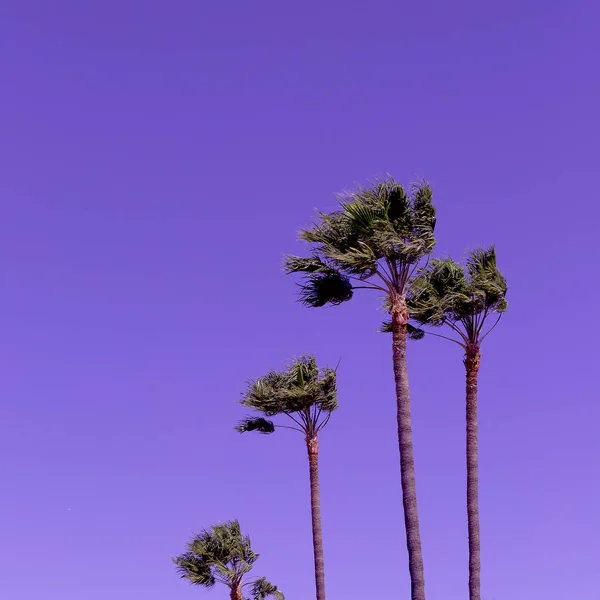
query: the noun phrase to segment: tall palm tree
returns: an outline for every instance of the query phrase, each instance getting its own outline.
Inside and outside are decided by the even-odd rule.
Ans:
[[[230,600],[244,600],[243,590],[248,587],[252,600],[265,600],[269,598],[284,600],[284,595],[263,577],[247,577],[259,555],[253,552],[249,537],[242,534],[238,520],[234,520],[213,526],[200,532],[187,545],[187,551],[173,559],[179,573],[192,584],[210,588],[219,583],[226,585],[230,591]]]
[[[262,416],[245,418],[236,428],[240,432],[255,431],[265,434],[271,434],[278,428],[286,428],[301,432],[305,439],[308,453],[315,577],[317,600],[325,600],[325,578],[318,461],[319,449],[318,434],[328,422],[332,413],[338,406],[335,370],[328,368],[318,369],[315,357],[307,356],[295,360],[282,372],[273,371],[249,384],[242,398],[242,404],[263,414],[267,417],[285,416],[294,424],[284,425],[276,424]]]
[[[407,373],[406,348],[409,316],[406,301],[407,287],[421,260],[432,252],[434,245],[435,210],[433,206],[431,188],[424,182],[414,185],[409,193],[391,177],[370,187],[343,194],[339,198],[339,209],[327,214],[319,212],[317,221],[311,228],[301,231],[300,238],[309,244],[311,253],[309,257],[288,256],[285,263],[287,272],[304,274],[299,300],[309,307],[336,305],[351,299],[355,289],[369,289],[383,294],[392,317],[392,351],[396,393],[398,434],[403,506],[413,600],[425,600],[425,582],[418,515],[409,390]]]
[[[408,303],[411,319],[420,325],[438,327],[444,325],[452,331],[452,337],[442,336],[458,344],[464,350],[464,362],[466,369],[466,451],[467,473],[467,504],[469,547],[469,588],[470,600],[480,600],[480,530],[478,496],[478,418],[477,413],[478,391],[478,378],[481,356],[481,344],[507,309],[506,295],[507,289],[506,281],[497,268],[495,249],[491,248],[470,250],[465,268],[448,258],[434,260],[413,281],[408,298]],[[495,315],[495,321],[490,327],[489,320]]]

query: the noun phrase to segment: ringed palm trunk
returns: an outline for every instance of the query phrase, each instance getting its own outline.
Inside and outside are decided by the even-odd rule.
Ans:
[[[412,436],[410,397],[408,382],[406,354],[408,313],[404,303],[392,307],[392,317],[393,363],[396,389],[398,436],[400,455],[400,463],[403,506],[411,585],[411,600],[425,600],[425,589],[424,570],[417,504],[415,471]]]
[[[308,435],[306,439],[307,445],[309,465],[311,504],[312,527],[316,593],[317,600],[325,600],[325,577],[322,526],[321,518],[320,497],[320,491],[318,465],[318,456],[319,446],[317,437]]]
[[[231,587],[230,596],[230,600],[244,600],[243,598],[243,594],[241,586],[241,584],[237,583]]]
[[[480,529],[478,495],[478,417],[477,412],[478,376],[481,358],[478,345],[468,347],[465,359],[466,375],[466,452],[467,474],[467,506],[469,549],[469,600],[481,600],[480,583]]]

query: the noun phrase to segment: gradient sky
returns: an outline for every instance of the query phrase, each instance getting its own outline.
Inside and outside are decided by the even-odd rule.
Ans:
[[[600,595],[600,522],[598,362],[598,177],[600,128],[599,7],[596,2],[321,2],[4,0],[0,7],[0,243],[2,283],[0,297],[0,596],[9,600],[100,600],[226,598],[226,590],[202,591],[179,580],[170,561],[192,533],[216,521],[238,517],[262,556],[256,566],[295,600],[313,596],[308,471],[302,438],[287,430],[271,438],[236,435],[231,426],[245,413],[236,403],[246,381],[306,351],[339,368],[340,408],[322,438],[322,495],[328,591],[331,600],[410,597],[401,509],[390,338],[376,332],[382,316],[375,296],[359,294],[348,306],[310,311],[295,303],[295,281],[281,274],[282,253],[303,251],[295,236],[317,208],[330,210],[336,192],[389,172],[405,184],[425,176],[434,186],[438,215],[438,253],[462,257],[469,246],[494,243],[509,284],[509,312],[484,346],[480,390],[482,562],[484,600],[593,600]],[[464,460],[464,376],[460,349],[442,340],[424,340],[409,347],[417,476],[428,600],[462,600],[468,595]]]

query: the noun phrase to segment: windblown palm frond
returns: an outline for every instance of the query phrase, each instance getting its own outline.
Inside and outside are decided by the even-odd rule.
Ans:
[[[173,559],[182,578],[188,579],[191,584],[200,585],[204,587],[209,588],[215,585],[216,579],[213,573],[213,565],[206,562],[203,558],[198,556],[192,552],[186,552],[181,555]]]
[[[250,592],[252,596],[252,600],[265,600],[270,597],[274,598],[276,600],[285,600],[284,594],[278,590],[277,586],[274,585],[269,582],[264,577],[259,579],[253,583]]]
[[[351,299],[353,295],[352,285],[349,279],[337,271],[330,269],[325,273],[311,273],[305,279],[304,284],[300,286],[300,292],[299,296],[302,304],[312,307],[321,307],[328,304],[333,305],[338,305]]]
[[[247,418],[241,421],[235,428],[238,432],[243,433],[252,431],[256,431],[263,434],[270,434],[274,432],[275,428],[273,422],[261,417],[254,418]]]

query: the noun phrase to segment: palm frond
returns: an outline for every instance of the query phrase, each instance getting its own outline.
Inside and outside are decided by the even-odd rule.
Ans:
[[[507,292],[507,283],[504,277],[500,272],[497,267],[495,248],[491,246],[487,248],[477,248],[469,251],[467,262],[467,269],[469,281],[472,290],[473,296],[478,298],[480,310],[486,310],[500,313],[506,311],[508,307],[505,296]]]
[[[286,255],[284,258],[284,270],[287,274],[296,273],[325,273],[331,270],[324,261],[316,255],[306,258],[290,255]]]
[[[212,570],[212,566],[191,552],[187,552],[177,557],[173,558],[173,561],[177,567],[177,571],[181,577],[187,579],[192,585],[199,585],[208,588],[215,586],[216,580]]]
[[[241,433],[256,431],[262,434],[271,434],[276,430],[273,422],[261,417],[250,418],[252,417],[243,420],[234,428]]]
[[[427,325],[437,327],[443,325],[448,319],[459,320],[468,316],[471,309],[471,296],[462,267],[450,258],[432,260],[427,268],[421,270],[411,283],[407,297],[407,304],[411,319],[422,325]]]
[[[305,306],[316,307],[321,307],[329,304],[334,305],[338,305],[351,299],[353,295],[352,285],[349,279],[337,271],[331,270],[325,273],[314,273],[306,277],[300,287],[299,299]]]
[[[274,598],[276,600],[285,600],[283,593],[278,590],[277,586],[273,585],[263,577],[254,582],[250,592],[252,596],[252,600],[265,600],[270,597]]]
[[[411,194],[414,236],[419,243],[421,253],[426,254],[430,254],[433,250],[435,246],[435,240],[434,233],[436,222],[436,212],[433,203],[433,196],[431,188],[427,182],[423,180],[418,183],[413,184],[411,188]]]

